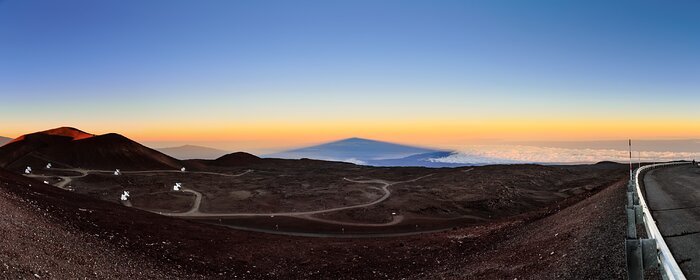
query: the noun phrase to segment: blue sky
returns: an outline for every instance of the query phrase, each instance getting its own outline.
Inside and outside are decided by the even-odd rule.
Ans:
[[[98,132],[116,131],[148,140],[201,139],[204,134],[217,139],[240,140],[291,139],[301,142],[344,136],[383,136],[361,128],[363,122],[406,126],[417,120],[456,122],[448,139],[510,137],[542,141],[526,135],[490,135],[487,130],[470,129],[469,121],[480,120],[485,127],[491,119],[522,126],[520,119],[539,120],[573,119],[600,122],[601,116],[608,116],[625,127],[630,121],[652,119],[651,114],[663,114],[671,120],[700,121],[696,112],[700,86],[700,1],[233,1],[32,1],[0,0],[0,94],[3,98],[0,118],[7,136],[62,125],[71,125]],[[653,138],[694,137],[700,134],[693,126],[690,132],[677,131],[639,134]],[[274,122],[297,127],[300,132],[275,134]],[[345,127],[346,135],[327,127],[331,121]],[[604,131],[591,131],[591,138],[612,138]],[[180,120],[180,126],[192,129],[175,130],[174,119]],[[434,131],[415,131],[426,135]],[[565,139],[565,129],[558,138]]]

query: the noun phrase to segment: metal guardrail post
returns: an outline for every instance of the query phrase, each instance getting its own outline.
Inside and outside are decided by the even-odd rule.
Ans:
[[[658,263],[659,261],[656,240],[652,239],[628,239],[625,243],[628,273],[628,279],[633,280],[644,280],[644,271],[646,270],[658,268]]]
[[[642,224],[644,223],[643,212],[642,207],[638,205],[634,205],[635,218],[636,224]]]
[[[643,250],[639,240],[635,239],[631,240],[626,240],[625,246],[626,248],[627,261],[628,275],[628,279],[633,280],[643,279],[644,275]]]
[[[627,206],[630,207],[634,205],[635,205],[634,202],[634,194],[631,192],[627,192]]]
[[[636,215],[634,209],[627,208],[626,211],[628,224],[627,222],[627,238],[630,239],[637,239],[636,220]]]
[[[643,280],[644,272],[644,266],[643,249],[637,235],[637,224],[641,223],[636,212],[634,184],[632,178],[631,178],[628,185],[628,189],[626,195],[626,205],[627,229],[625,245],[626,258],[628,277],[631,280]]]

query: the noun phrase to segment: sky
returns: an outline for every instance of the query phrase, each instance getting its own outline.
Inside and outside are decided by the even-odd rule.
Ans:
[[[60,126],[72,126],[95,134],[116,132],[139,141],[161,146],[200,142],[218,148],[263,152],[350,137],[360,137],[437,147],[472,143],[489,144],[504,141],[577,141],[627,139],[700,139],[700,1],[362,1],[182,1],[0,0],[0,135],[10,137]]]

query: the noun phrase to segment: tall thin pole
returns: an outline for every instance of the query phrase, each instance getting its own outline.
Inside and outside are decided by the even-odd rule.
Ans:
[[[632,162],[632,151],[631,144],[631,140],[630,138],[628,143],[629,149],[629,157],[630,175],[630,179],[631,181],[633,172]]]

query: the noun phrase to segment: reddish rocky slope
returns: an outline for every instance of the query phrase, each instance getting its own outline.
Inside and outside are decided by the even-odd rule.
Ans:
[[[116,168],[127,170],[162,169],[178,169],[182,167],[182,163],[175,159],[140,144],[118,134],[107,134],[97,136],[83,132],[74,128],[64,127],[21,136],[6,145],[0,147],[0,166],[12,170],[23,170],[26,166],[43,167],[49,162],[58,167],[77,167],[91,169],[102,169],[111,170]]]

